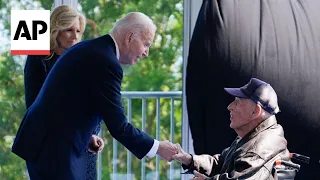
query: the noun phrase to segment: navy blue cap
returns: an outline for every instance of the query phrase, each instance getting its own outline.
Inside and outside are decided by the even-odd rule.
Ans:
[[[280,111],[277,100],[277,95],[273,88],[272,89],[271,85],[263,81],[256,78],[251,78],[249,82],[247,84],[240,88],[224,88],[225,91],[231,95],[235,97],[243,98],[247,98],[250,99],[261,106],[263,109],[271,114],[276,114]]]

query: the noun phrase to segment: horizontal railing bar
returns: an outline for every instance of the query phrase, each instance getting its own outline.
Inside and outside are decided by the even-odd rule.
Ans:
[[[122,91],[121,93],[123,98],[181,98],[182,96],[182,91],[172,91],[168,92],[156,91]]]

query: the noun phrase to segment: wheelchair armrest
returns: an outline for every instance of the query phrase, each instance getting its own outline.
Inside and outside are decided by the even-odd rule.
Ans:
[[[276,162],[275,160],[274,166],[272,172],[272,174],[275,180],[292,180],[295,178],[296,174],[300,169],[300,165],[298,164],[296,164],[290,161],[278,160]]]

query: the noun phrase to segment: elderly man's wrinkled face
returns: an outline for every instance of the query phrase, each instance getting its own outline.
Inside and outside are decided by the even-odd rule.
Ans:
[[[256,105],[252,100],[248,99],[240,98],[236,97],[234,101],[232,103],[231,102],[227,108],[230,112],[230,118],[231,124],[230,122],[230,127],[235,130],[239,129],[240,130],[250,123],[253,118],[253,115],[254,109]]]
[[[143,33],[136,33],[138,32],[131,34],[132,35],[128,37],[126,41],[126,50],[125,52],[120,54],[120,63],[123,64],[129,64],[131,65],[137,63],[140,58],[144,57],[149,55],[149,48],[151,45],[153,41],[154,37],[154,33],[149,32]]]

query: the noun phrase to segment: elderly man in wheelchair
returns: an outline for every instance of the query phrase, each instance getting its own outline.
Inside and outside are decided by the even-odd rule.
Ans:
[[[290,154],[287,148],[287,142],[284,136],[284,132],[282,126],[278,124],[275,115],[280,111],[278,106],[277,95],[271,85],[253,77],[247,84],[240,88],[223,88],[226,92],[235,97],[234,101],[230,103],[227,108],[230,112],[230,126],[238,135],[234,142],[220,154],[212,155],[192,155],[185,152],[180,148],[180,151],[171,158],[182,163],[182,167],[188,171],[185,173],[192,173],[195,175],[194,179],[211,179],[218,180],[241,179],[263,180],[284,179],[293,179],[300,166],[291,161],[291,156],[298,157],[303,157],[296,154]],[[222,137],[212,137],[213,139]]]

